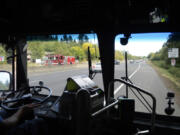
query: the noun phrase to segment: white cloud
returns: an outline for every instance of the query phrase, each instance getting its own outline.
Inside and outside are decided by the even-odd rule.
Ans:
[[[98,44],[98,42],[97,38],[93,39],[94,38],[90,38],[89,41],[90,43],[94,44]]]
[[[159,50],[163,47],[161,46],[167,41],[163,41],[163,40],[161,41],[141,41],[137,42],[139,41],[134,41],[130,42],[125,46],[121,45],[117,40],[115,43],[115,49],[118,50],[122,51],[125,50],[129,52],[131,54],[137,56],[147,56],[149,53],[158,51]]]

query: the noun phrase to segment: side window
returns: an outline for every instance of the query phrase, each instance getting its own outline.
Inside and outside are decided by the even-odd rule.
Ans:
[[[7,71],[12,72],[12,62],[11,64],[12,60],[13,59],[7,59],[10,55],[11,57],[12,52],[11,49],[7,50],[5,49],[5,45],[4,45],[0,43],[0,70],[3,70]]]

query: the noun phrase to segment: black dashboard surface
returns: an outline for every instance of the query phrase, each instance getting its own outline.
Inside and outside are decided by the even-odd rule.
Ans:
[[[57,118],[59,109],[59,103],[60,97],[56,96],[51,96],[48,100],[41,105],[41,106],[34,109],[34,115],[38,117],[47,118]],[[38,95],[40,96],[36,96],[36,98],[42,98],[46,95]]]

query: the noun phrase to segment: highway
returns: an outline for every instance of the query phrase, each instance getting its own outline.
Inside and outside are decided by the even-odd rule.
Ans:
[[[140,62],[128,63],[128,76],[129,78],[133,83],[135,85],[142,88],[147,91],[152,93],[156,98],[157,102],[156,112],[160,114],[165,114],[164,110],[167,106],[167,102],[166,98],[167,92],[172,92],[166,86],[163,81],[156,72],[153,68],[144,61]],[[39,81],[43,81],[45,86],[46,86],[52,89],[53,93],[53,95],[61,95],[66,85],[67,78],[72,76],[81,75],[88,75],[88,69],[87,67],[75,68],[61,71],[47,72],[34,74],[29,76],[30,84],[31,85],[38,85]],[[135,110],[141,112],[149,112],[142,104],[134,95],[130,88],[128,88],[128,94],[129,98],[135,98]],[[125,95],[126,91],[126,86],[120,83],[115,83],[115,88],[114,93],[116,98],[117,97],[121,95]],[[120,78],[125,76],[125,65],[126,64],[122,63],[120,65],[116,65],[115,68],[115,78]],[[100,73],[95,76],[94,81],[99,87],[103,89],[102,74],[101,75]],[[180,116],[180,107],[176,102],[178,97],[175,98],[175,103],[174,107],[176,110],[174,114],[176,116]],[[144,96],[150,104],[152,104],[151,100],[148,96]]]

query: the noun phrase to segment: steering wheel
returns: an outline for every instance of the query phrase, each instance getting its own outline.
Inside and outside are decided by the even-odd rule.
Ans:
[[[49,99],[52,94],[52,90],[47,87],[41,86],[30,86],[29,89],[29,93],[27,94],[25,94],[19,97],[16,97],[12,99],[8,99],[1,102],[1,107],[6,110],[9,111],[13,111],[17,110],[24,105],[26,104],[20,105],[17,107],[10,107],[9,105],[13,103],[35,103],[33,102],[40,104],[44,103],[45,101]],[[47,96],[46,96],[42,99],[34,97],[32,96],[34,95],[38,95],[40,91],[41,93],[42,89],[47,90],[49,92]]]

